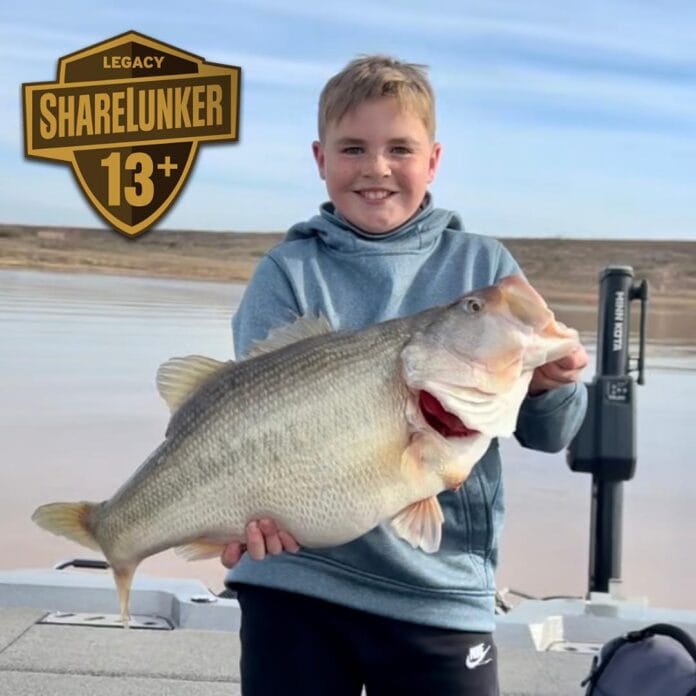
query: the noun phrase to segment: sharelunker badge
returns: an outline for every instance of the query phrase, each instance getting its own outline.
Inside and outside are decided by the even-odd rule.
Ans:
[[[80,186],[93,206],[106,221],[125,236],[134,237],[152,227],[172,204],[181,191],[195,160],[200,142],[237,141],[239,121],[240,67],[205,62],[202,58],[133,31],[130,31],[59,59],[57,82],[23,84],[25,156],[69,163]]]

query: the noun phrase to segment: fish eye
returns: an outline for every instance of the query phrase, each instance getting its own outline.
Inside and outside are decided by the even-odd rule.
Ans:
[[[474,314],[482,311],[484,304],[480,299],[473,297],[475,298],[468,298],[464,305],[465,310],[469,313]]]

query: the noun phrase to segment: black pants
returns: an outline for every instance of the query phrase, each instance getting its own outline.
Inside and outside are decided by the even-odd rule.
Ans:
[[[359,696],[364,684],[368,696],[498,696],[496,648],[490,634],[455,631],[386,618],[297,594],[247,585],[237,585],[238,597],[242,609],[241,638],[241,675],[243,696]]]

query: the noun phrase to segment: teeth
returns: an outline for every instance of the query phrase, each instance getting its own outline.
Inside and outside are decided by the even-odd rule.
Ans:
[[[392,192],[384,190],[364,190],[360,192],[362,196],[370,200],[378,200],[386,198]]]

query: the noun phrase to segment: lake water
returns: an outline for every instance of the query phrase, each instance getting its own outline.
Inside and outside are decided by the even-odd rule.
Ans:
[[[55,500],[99,500],[109,496],[163,438],[169,412],[154,389],[156,367],[172,356],[197,353],[224,360],[233,356],[229,318],[241,298],[242,285],[0,270],[0,568],[47,567],[62,559],[89,555],[93,552],[39,530],[29,519],[36,505]],[[638,388],[638,465],[636,478],[625,485],[623,571],[625,591],[630,595],[648,595],[651,605],[696,608],[695,579],[696,495],[696,430],[693,425],[696,379],[696,320],[686,314],[664,320],[683,328],[675,345],[666,340],[650,346],[645,386]],[[569,471],[564,454],[550,455],[524,450],[512,440],[503,445],[508,514],[503,541],[498,585],[537,595],[582,594],[587,590],[590,496],[590,476]],[[217,561],[186,563],[169,551],[143,562],[140,571],[151,575],[197,577],[216,591],[222,588],[223,569]],[[592,308],[568,307],[559,311],[561,318],[587,332],[596,324]],[[592,366],[585,375],[588,381],[595,372]],[[592,335],[584,332],[593,351]]]

